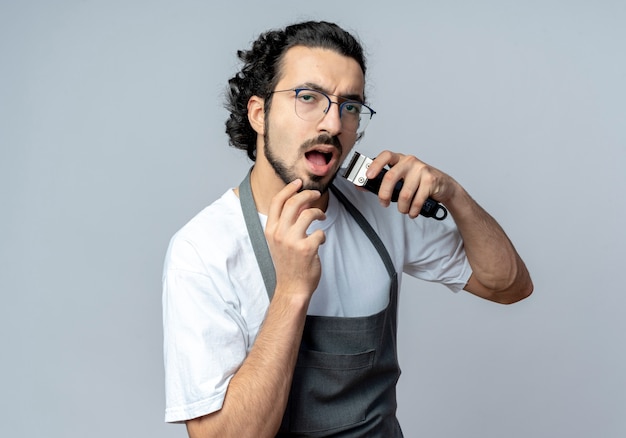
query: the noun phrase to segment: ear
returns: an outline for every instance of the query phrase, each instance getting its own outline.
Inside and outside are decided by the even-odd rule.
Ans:
[[[264,120],[265,116],[264,105],[264,99],[257,96],[252,96],[248,102],[247,109],[248,119],[251,126],[259,135],[264,135],[264,131],[265,125]]]

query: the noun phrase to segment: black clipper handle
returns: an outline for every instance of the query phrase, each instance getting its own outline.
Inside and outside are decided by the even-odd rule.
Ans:
[[[447,217],[448,213],[447,209],[441,204],[429,197],[426,200],[421,208],[420,215],[438,220],[443,220]],[[376,194],[378,194],[383,178],[387,170],[383,168],[379,174],[374,179],[368,179],[366,183],[363,187]],[[401,180],[395,185],[391,199],[392,202],[397,202],[400,191],[403,185],[403,181]]]

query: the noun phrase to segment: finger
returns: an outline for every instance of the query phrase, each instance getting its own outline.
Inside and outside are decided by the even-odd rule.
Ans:
[[[314,245],[318,248],[323,244],[324,244],[326,239],[325,234],[322,230],[317,230],[311,234],[307,237],[312,243]]]
[[[288,223],[291,221],[280,221],[283,228],[279,228],[287,234],[291,235],[296,238],[306,238],[308,229],[314,221],[319,220],[317,221],[326,220],[326,215],[321,209],[315,208],[308,208],[300,211],[296,219],[293,223]]]
[[[278,206],[281,210],[284,202],[298,192],[302,186],[303,183],[301,179],[296,179],[291,182],[283,187],[273,198],[271,204]]]
[[[423,205],[428,197],[427,190],[418,190],[409,206],[408,211],[408,215],[412,218],[416,218],[420,213]]]
[[[378,178],[384,178],[384,176],[380,172],[384,172],[385,166],[397,163],[399,154],[395,154],[389,151],[385,150],[375,157],[369,165],[366,171],[366,177],[371,180]],[[382,179],[378,191],[379,202],[386,207],[390,204],[393,191],[393,184],[390,188],[384,179]]]
[[[399,212],[405,214],[409,213],[416,200],[417,195],[420,187],[419,172],[414,171],[413,173],[403,178],[403,185],[397,200],[397,208]]]
[[[400,193],[398,208],[404,213],[408,212],[409,205],[412,199],[418,184],[406,185],[406,180],[411,178],[411,175],[416,175],[419,170],[419,165],[421,162],[414,157],[400,154],[394,154],[391,161],[392,167],[384,174],[379,191],[379,199],[382,205],[388,206],[399,183],[403,184]]]
[[[281,222],[291,225],[297,221],[303,211],[310,209],[312,204],[320,198],[321,194],[319,191],[313,190],[304,190],[293,195],[284,202],[283,207],[280,213]]]
[[[388,170],[383,177],[378,190],[378,196],[380,204],[386,207],[390,205],[396,185],[398,180],[394,175],[394,173],[390,173]]]
[[[281,189],[272,199],[268,211],[268,220],[267,225],[272,225],[279,218],[284,207],[285,202],[297,193],[300,189],[303,183],[301,179],[297,179],[286,185],[283,189]]]
[[[375,178],[386,165],[393,166],[398,162],[400,158],[400,154],[395,154],[390,151],[386,150],[377,155],[370,164],[366,172],[366,176],[369,180]]]
[[[265,229],[267,237],[278,242],[294,241],[300,239],[306,238],[306,234],[307,230],[314,220],[324,220],[326,217],[323,211],[318,208],[310,208],[311,204],[318,199],[321,195],[319,191],[305,190],[293,195],[284,202],[282,210],[274,209],[272,215],[276,214],[279,216],[268,216],[268,222]]]
[[[419,174],[418,186],[409,207],[408,212],[409,216],[413,218],[417,217],[420,213],[422,207],[428,197],[435,197],[440,189],[440,185],[441,183],[437,173],[428,165],[425,165],[421,167]]]

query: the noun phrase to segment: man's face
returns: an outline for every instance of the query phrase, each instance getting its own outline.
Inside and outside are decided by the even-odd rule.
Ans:
[[[263,157],[285,184],[299,177],[304,181],[304,189],[313,189],[325,192],[345,158],[352,148],[357,138],[356,133],[344,130],[339,115],[339,105],[332,104],[326,114],[321,113],[319,120],[305,121],[295,114],[295,91],[273,93],[271,108],[265,119],[265,125],[263,153],[257,155],[257,165]],[[281,79],[274,90],[285,90],[302,87],[315,89],[337,96],[347,96],[363,101],[364,79],[363,73],[358,63],[353,59],[326,49],[297,46],[288,50],[284,58]],[[337,101],[336,97],[330,95],[331,101]]]

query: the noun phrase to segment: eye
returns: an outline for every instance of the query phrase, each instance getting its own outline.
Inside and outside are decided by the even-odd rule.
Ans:
[[[300,102],[310,104],[310,103],[314,103],[319,99],[319,95],[315,92],[310,90],[302,90],[297,94],[297,98]]]
[[[360,103],[356,102],[349,101],[343,103],[343,111],[344,111],[348,114],[355,115],[359,115],[361,112],[362,105]]]

